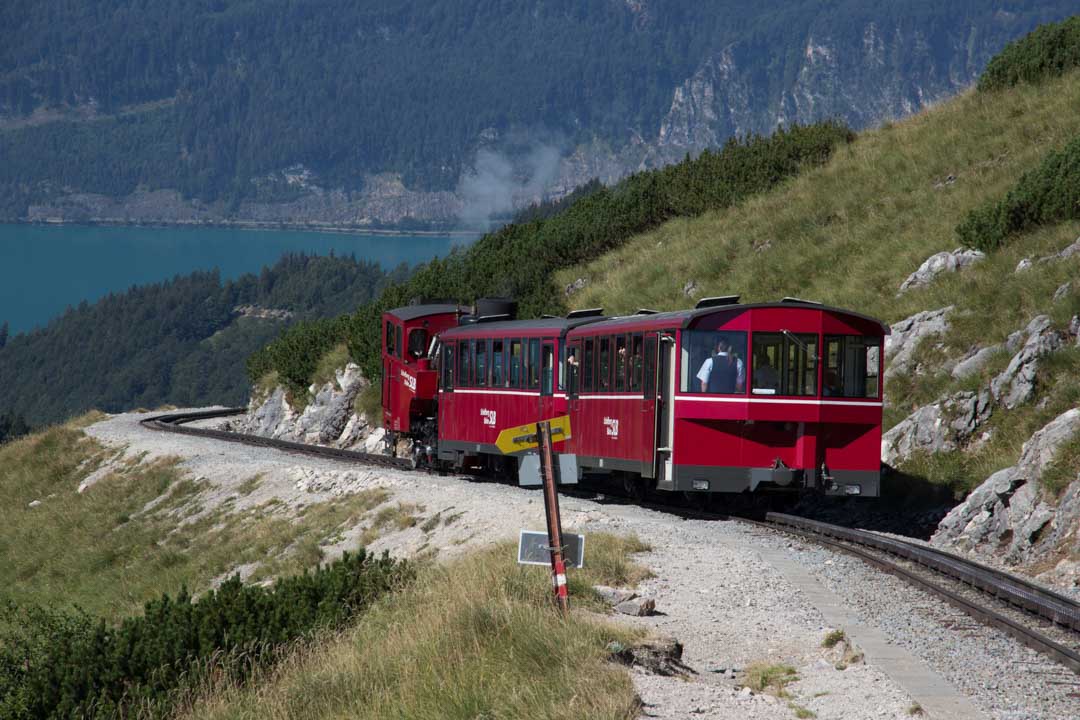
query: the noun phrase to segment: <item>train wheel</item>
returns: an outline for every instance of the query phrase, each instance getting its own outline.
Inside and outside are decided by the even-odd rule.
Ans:
[[[700,492],[683,491],[681,494],[685,506],[691,509],[702,511],[709,511],[712,498],[712,493]]]
[[[623,489],[627,496],[637,502],[644,502],[648,496],[649,487],[648,480],[642,477],[632,473],[625,473],[623,476]]]

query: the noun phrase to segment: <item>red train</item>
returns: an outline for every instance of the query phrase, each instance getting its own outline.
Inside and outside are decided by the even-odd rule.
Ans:
[[[775,303],[740,304],[735,296],[703,299],[693,310],[661,313],[643,310],[632,316],[604,317],[601,310],[577,311],[564,318],[513,320],[513,302],[480,300],[472,315],[453,305],[420,305],[392,310],[384,314],[384,423],[392,433],[412,439],[417,461],[448,469],[480,465],[515,471],[519,458],[502,456],[493,444],[501,429],[569,414],[573,436],[557,449],[579,473],[612,475],[637,495],[650,490],[702,493],[811,489],[827,494],[874,496],[879,495],[882,406],[883,339],[890,329],[878,320],[856,313],[790,297]]]

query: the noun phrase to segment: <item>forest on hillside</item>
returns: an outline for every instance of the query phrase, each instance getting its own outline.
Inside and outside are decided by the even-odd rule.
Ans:
[[[171,403],[176,405],[243,404],[249,394],[243,360],[251,353],[277,337],[288,326],[299,321],[339,315],[369,302],[388,283],[405,279],[410,271],[404,266],[387,273],[377,265],[350,257],[287,255],[270,268],[223,283],[216,271],[200,272],[110,295],[93,304],[83,302],[49,323],[45,328],[10,337],[0,353],[0,433],[14,437],[32,426],[61,421],[92,408],[112,412]],[[260,317],[258,311],[244,313],[243,306],[287,311],[288,315]]]
[[[271,201],[295,198],[297,186],[267,179],[298,162],[311,170],[322,187],[362,189],[365,173],[400,172],[407,186],[422,189],[453,189],[481,143],[526,141],[566,148],[597,140],[617,148],[637,136],[654,137],[678,87],[707,59],[736,41],[761,98],[791,85],[805,56],[808,33],[860,53],[868,24],[921,45],[910,52],[947,68],[958,47],[996,48],[1041,22],[1068,14],[1071,2],[1016,0],[991,13],[979,0],[885,2],[768,0],[749,5],[735,0],[583,3],[572,1],[420,3],[415,0],[303,1],[297,0],[104,0],[92,3],[14,0],[0,5],[0,173],[0,217],[23,217],[29,204],[72,191],[124,196],[138,189],[178,189],[185,197],[237,206],[245,198]],[[963,61],[976,69],[986,58],[978,54]]]

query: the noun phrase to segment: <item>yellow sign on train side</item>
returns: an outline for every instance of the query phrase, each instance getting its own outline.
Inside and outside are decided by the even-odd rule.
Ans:
[[[536,423],[503,429],[496,440],[496,447],[505,455],[537,448],[539,444]],[[569,439],[571,435],[570,416],[561,416],[549,420],[553,444]]]

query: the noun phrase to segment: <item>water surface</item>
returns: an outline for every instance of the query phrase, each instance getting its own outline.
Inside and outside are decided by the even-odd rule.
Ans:
[[[168,228],[16,225],[0,224],[0,323],[9,322],[13,334],[38,327],[84,300],[92,302],[109,293],[202,270],[218,269],[224,281],[273,264],[286,252],[349,255],[376,262],[389,269],[401,263],[415,264],[447,253],[452,246],[469,243],[469,238],[441,236],[393,236],[221,228]]]

